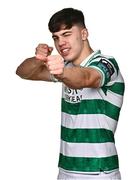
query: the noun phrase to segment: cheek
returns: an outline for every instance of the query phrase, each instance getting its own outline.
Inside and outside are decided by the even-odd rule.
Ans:
[[[79,52],[79,50],[80,52],[83,46],[83,43],[81,39],[80,38],[76,38],[74,42],[72,47],[73,47],[74,50],[75,48],[75,52],[76,50],[78,54]]]

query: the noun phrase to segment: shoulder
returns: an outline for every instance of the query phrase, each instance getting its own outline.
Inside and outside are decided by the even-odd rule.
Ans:
[[[102,75],[102,86],[110,82],[110,81],[114,81],[117,77],[119,73],[119,67],[117,62],[115,58],[112,56],[101,54],[101,51],[98,51],[96,54],[96,51],[90,59],[89,58],[86,64],[88,68],[89,67],[90,67],[95,69],[101,73]]]

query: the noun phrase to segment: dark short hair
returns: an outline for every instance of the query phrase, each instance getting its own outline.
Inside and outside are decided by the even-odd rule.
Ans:
[[[62,29],[68,29],[72,28],[73,25],[78,25],[84,28],[86,27],[85,24],[84,16],[82,11],[76,9],[70,8],[65,8],[57,12],[51,17],[49,22],[48,25],[50,32],[55,33],[53,32],[57,32]]]

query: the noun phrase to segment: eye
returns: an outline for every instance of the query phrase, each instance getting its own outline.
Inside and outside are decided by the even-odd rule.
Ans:
[[[54,41],[58,40],[58,37],[56,36],[52,36],[52,37]]]

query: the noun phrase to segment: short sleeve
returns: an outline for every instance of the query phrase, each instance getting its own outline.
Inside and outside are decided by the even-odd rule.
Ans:
[[[97,58],[95,61],[95,58],[93,62],[92,60],[89,65],[88,63],[88,67],[94,68],[95,69],[100,72],[102,76],[101,85],[102,86],[103,86],[107,84],[111,81],[112,81],[117,77],[119,68],[118,67],[116,60],[114,58],[110,58],[110,59],[103,57],[99,57],[101,58]]]

